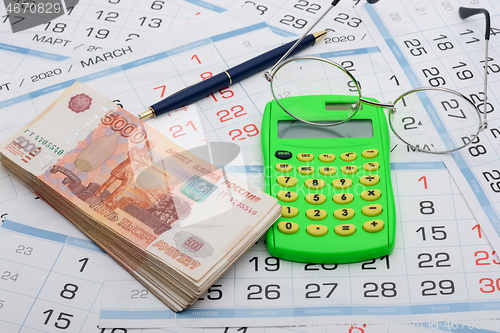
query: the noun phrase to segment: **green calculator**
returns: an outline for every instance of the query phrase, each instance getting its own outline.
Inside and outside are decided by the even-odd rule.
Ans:
[[[377,258],[390,254],[394,248],[395,234],[395,206],[390,174],[389,153],[389,132],[383,109],[365,104],[349,121],[335,126],[321,127],[304,123],[291,117],[273,99],[265,108],[261,130],[266,192],[277,198],[282,206],[281,216],[267,232],[266,240],[269,253],[276,257],[293,261],[313,263],[349,263]],[[329,122],[345,119],[345,112],[351,105],[347,96],[317,95],[279,99],[283,106],[294,104],[294,108],[316,122]]]

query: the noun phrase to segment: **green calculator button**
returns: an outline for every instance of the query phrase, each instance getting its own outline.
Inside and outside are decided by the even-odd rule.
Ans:
[[[337,225],[334,230],[335,233],[340,236],[349,236],[353,234],[356,230],[356,226],[352,224],[344,224],[340,225]]]
[[[362,185],[368,186],[372,186],[378,184],[380,180],[380,177],[377,175],[368,175],[360,178],[360,180],[359,180]]]
[[[360,195],[363,200],[369,201],[373,201],[379,199],[381,196],[381,191],[377,189],[372,189],[374,190],[366,190],[361,193],[361,195]]]
[[[313,173],[314,171],[314,167],[310,166],[299,166],[298,169],[297,169],[300,174],[305,175],[309,175]]]
[[[337,170],[335,169],[337,168],[333,167],[329,166],[331,167],[321,167],[320,170],[319,170],[322,175],[329,176],[335,174]]]
[[[354,197],[352,193],[338,193],[340,194],[335,194],[333,197],[333,201],[338,204],[347,204],[352,202]]]
[[[368,162],[363,165],[363,169],[366,171],[375,171],[379,169],[380,167],[380,163],[378,162]]]
[[[338,209],[334,211],[334,217],[341,220],[347,220],[353,218],[355,214],[355,212],[353,209],[349,208],[344,208],[342,209]]]
[[[324,187],[326,183],[325,182],[324,180],[320,179],[306,179],[304,183],[307,188],[312,189],[320,189]]]
[[[297,223],[285,221],[283,221],[278,223],[278,230],[286,234],[291,234],[295,233],[299,230],[299,226]]]
[[[346,165],[341,168],[342,173],[347,174],[353,174],[357,172],[358,171],[358,167],[354,165]]]
[[[276,168],[277,171],[284,172],[290,172],[293,168],[291,164],[283,163],[277,163],[275,168]]]
[[[350,187],[353,183],[352,179],[346,178],[341,178],[337,179],[334,179],[332,182],[332,186],[337,189],[345,189]]]
[[[366,216],[373,217],[373,216],[377,216],[381,214],[383,209],[381,204],[371,204],[373,205],[364,206],[362,209],[362,213]]]
[[[379,153],[377,149],[368,149],[370,150],[365,150],[362,152],[362,156],[365,158],[373,158],[377,157]]]
[[[330,163],[328,162],[333,162],[335,159],[335,155],[333,154],[320,154],[319,157],[318,157],[321,162]]]
[[[353,161],[357,158],[357,154],[354,152],[348,152],[340,155],[341,160],[349,162],[349,161]]]
[[[368,221],[363,224],[363,228],[366,232],[375,233],[381,231],[384,227],[384,222],[381,220],[370,220],[372,221]]]
[[[297,180],[295,177],[285,176],[279,176],[277,179],[277,183],[282,186],[287,187],[291,187],[296,185],[297,184]]]
[[[291,206],[282,206],[281,212],[281,216],[288,218],[294,217],[298,215],[298,208]]]
[[[314,155],[309,153],[299,153],[297,156],[297,158],[299,161],[306,162],[312,161],[314,159]]]
[[[285,202],[292,202],[298,199],[298,194],[295,192],[289,191],[279,191],[277,195],[278,199]]]
[[[321,225],[309,225],[306,229],[307,233],[312,236],[318,237],[323,236],[326,234],[327,234],[328,230],[327,226]]]
[[[327,213],[326,210],[318,209],[309,209],[306,211],[306,215],[309,219],[314,220],[322,220],[327,217]]]
[[[326,196],[322,194],[317,193],[315,194],[311,193],[306,195],[305,199],[309,204],[320,205],[318,204],[323,204],[326,200]]]

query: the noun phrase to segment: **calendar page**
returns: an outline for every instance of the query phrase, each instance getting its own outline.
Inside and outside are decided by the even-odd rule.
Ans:
[[[109,44],[131,42],[143,36],[163,34],[172,28],[207,18],[215,13],[198,7],[187,2],[176,4],[164,0],[138,1],[130,1],[110,0],[104,1],[88,0],[79,2],[75,7],[69,7],[65,14],[49,22],[20,32],[12,33],[8,15],[16,17],[13,21],[14,25],[23,21],[23,16],[12,12],[8,13],[4,6],[0,6],[0,64],[0,87],[7,91],[10,87],[9,76],[35,65],[43,66],[55,61],[60,61],[85,53],[97,53]]]
[[[423,194],[414,197],[406,177],[396,184],[411,193],[403,203],[405,210],[399,208],[397,248],[392,256],[375,261],[333,268],[329,266],[297,266],[270,258],[261,242],[241,262],[240,268],[235,267],[228,273],[239,274],[244,285],[239,285],[238,297],[235,289],[217,287],[196,304],[207,307],[206,302],[235,300],[238,304],[224,307],[226,311],[241,309],[231,318],[185,318],[197,326],[225,326],[229,319],[242,332],[244,320],[259,318],[258,325],[276,325],[276,318],[285,325],[322,325],[328,327],[330,316],[337,322],[351,323],[352,319],[397,318],[392,320],[440,320],[452,312],[452,318],[497,318],[497,312],[493,310],[498,304],[495,293],[490,291],[495,282],[495,257],[448,175],[442,164],[394,142],[391,149],[394,174],[415,169],[420,174],[413,176],[413,181]],[[183,36],[173,34],[165,43],[169,50],[150,43],[139,44],[115,59],[91,63],[88,57],[62,61],[64,72],[56,76],[33,81],[28,79],[51,68],[40,68],[12,78],[14,89],[1,96],[0,111],[10,123],[1,127],[0,136],[7,137],[41,111],[73,80],[79,80],[110,97],[135,114],[142,112],[150,104],[174,91],[262,52],[272,44],[270,29],[247,16],[239,17],[232,13],[225,17],[226,27],[205,26],[201,30],[189,25],[183,28]],[[204,139],[236,141],[242,146],[243,158],[228,167],[228,171],[247,177],[255,186],[262,186],[262,168],[259,133],[262,110],[271,97],[268,85],[261,76],[257,75],[181,110],[152,120],[151,124],[175,141],[183,144],[199,144]],[[307,53],[332,58],[352,70],[363,85],[363,95],[384,99],[386,93],[399,94],[397,81],[375,46],[369,39],[347,40],[342,48],[334,40],[347,34],[331,34]],[[3,202],[8,202],[26,190],[3,173],[1,177]],[[417,223],[414,229],[406,232],[415,252],[406,251],[403,221],[406,217]],[[468,264],[479,268],[466,266],[461,246],[468,239],[468,245],[479,246],[478,253],[471,246]],[[314,304],[306,316],[292,316],[288,314],[307,310],[308,304]],[[470,220],[459,234],[458,219]],[[129,319],[137,311],[140,321],[145,308],[132,309]],[[116,294],[116,298],[131,298],[131,289],[125,289],[126,295]],[[433,172],[438,172],[435,188],[430,179]],[[291,289],[298,299],[292,308]],[[335,316],[332,308],[347,311]],[[279,317],[268,317],[275,312],[284,314]],[[143,289],[133,289],[139,298]],[[342,290],[342,296],[336,304],[337,293]],[[281,288],[265,287],[279,283]],[[209,303],[208,311],[218,308]],[[473,275],[476,271],[482,274],[480,278]],[[254,281],[258,286],[247,289]],[[348,327],[347,331],[357,332],[355,328]],[[356,292],[351,300],[350,289]],[[427,297],[440,300],[427,301]],[[124,322],[115,327],[125,327]],[[280,38],[272,46],[280,44]],[[421,239],[420,244],[411,243]],[[257,321],[251,320],[253,327]],[[6,116],[16,114],[15,118]]]
[[[423,323],[381,323],[377,325],[363,324],[356,317],[352,316],[352,324],[345,325],[337,323],[332,323],[328,325],[317,323],[299,327],[293,322],[288,323],[286,327],[250,327],[240,326],[221,328],[193,328],[137,329],[123,328],[125,323],[114,328],[98,328],[99,301],[102,296],[102,282],[106,271],[116,274],[122,269],[73,225],[35,195],[28,194],[19,197],[9,211],[9,219],[3,220],[0,227],[0,260],[1,264],[0,293],[0,328],[2,332],[36,332],[135,333],[264,333],[287,333],[300,332],[313,333],[319,330],[328,333],[378,333],[403,332],[407,333],[444,332],[500,332],[500,322],[496,319],[453,322],[428,321]],[[141,287],[131,291],[139,298],[145,298],[151,295]]]
[[[500,77],[500,68],[498,64],[500,47],[500,18],[494,1],[475,0],[473,1],[447,1],[437,5],[430,1],[414,1],[410,3],[395,1],[388,6],[387,2],[382,1],[372,6],[367,4],[362,8],[376,40],[386,58],[405,89],[417,88],[422,86],[445,87],[459,91],[478,105],[481,113],[487,112],[488,127],[464,149],[441,156],[454,178],[489,240],[497,252],[500,250],[500,175],[499,167],[500,153],[500,120],[498,92]],[[488,99],[485,107],[483,83],[484,65],[484,34],[485,27],[484,16],[474,16],[464,20],[459,17],[458,10],[459,6],[485,8],[489,10],[492,19],[488,69]],[[445,114],[427,109],[427,116],[432,118],[434,126],[439,126]],[[434,131],[430,134],[438,140],[446,141],[446,133]],[[467,136],[463,140],[471,140]]]
[[[272,1],[260,0],[256,1],[240,0],[207,0],[203,1],[195,0],[173,0],[176,4],[189,3],[195,5],[202,10],[220,13],[226,10],[237,8],[243,6],[249,10],[258,13],[263,20],[267,23],[276,34],[288,36],[302,35],[326,10],[330,6],[332,1],[322,0],[315,1],[299,0],[280,0]],[[341,0],[330,12],[316,27],[319,31],[326,28],[347,32],[334,42],[339,44],[356,39],[362,39],[367,32],[359,16],[352,7],[358,5],[363,2],[359,0]]]
[[[149,295],[141,295],[144,291],[136,281],[122,276],[120,271],[112,273],[105,284],[100,323],[104,326],[112,326],[119,321],[128,327],[217,326],[257,325],[261,326],[286,325],[291,322],[301,325],[340,323],[349,323],[353,316],[363,322],[398,321],[453,320],[498,317],[499,295],[490,289],[498,274],[497,258],[444,165],[438,157],[413,151],[393,137],[391,148],[391,166],[396,197],[397,225],[396,248],[391,256],[366,262],[347,265],[318,265],[293,263],[270,257],[262,239],[192,307],[177,314],[170,311]],[[308,50],[309,54],[331,58],[349,68],[361,83],[363,95],[383,99],[402,93],[398,82],[376,47],[368,41],[361,43],[351,42],[352,49],[337,51],[337,47],[326,42]],[[255,153],[249,160],[253,162],[247,170],[255,170],[248,178],[261,182],[259,158]],[[250,94],[250,100],[262,109],[265,102],[260,96]],[[244,145],[244,154],[251,154],[250,145]],[[242,87],[253,81],[257,84],[259,78],[250,78]]]

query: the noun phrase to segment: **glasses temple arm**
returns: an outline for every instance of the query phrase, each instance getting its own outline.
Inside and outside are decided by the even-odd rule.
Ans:
[[[296,42],[277,62],[270,70],[266,71],[265,75],[264,75],[269,82],[271,80],[271,76],[274,71],[279,64],[285,59],[288,57],[288,56],[295,48],[309,33],[317,24],[333,7],[337,5],[340,0],[333,0],[329,8],[314,22],[311,26]]]
[[[491,26],[490,23],[490,16],[489,12],[485,9],[481,8],[477,8],[459,7],[459,14],[462,19],[465,19],[469,17],[477,14],[481,14],[481,13],[485,15],[486,26],[485,37],[485,48],[484,81],[484,109],[483,114],[484,120],[481,130],[487,128],[487,111],[486,113],[487,105],[487,86],[488,64],[488,52]]]

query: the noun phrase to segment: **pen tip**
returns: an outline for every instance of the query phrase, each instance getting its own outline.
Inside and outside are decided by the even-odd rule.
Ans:
[[[146,111],[141,113],[138,117],[139,119],[144,121],[149,119],[155,117],[155,115],[154,111],[151,107]]]
[[[316,41],[318,40],[327,34],[327,31],[325,30],[321,31],[318,32],[314,33],[313,34],[313,35]]]

